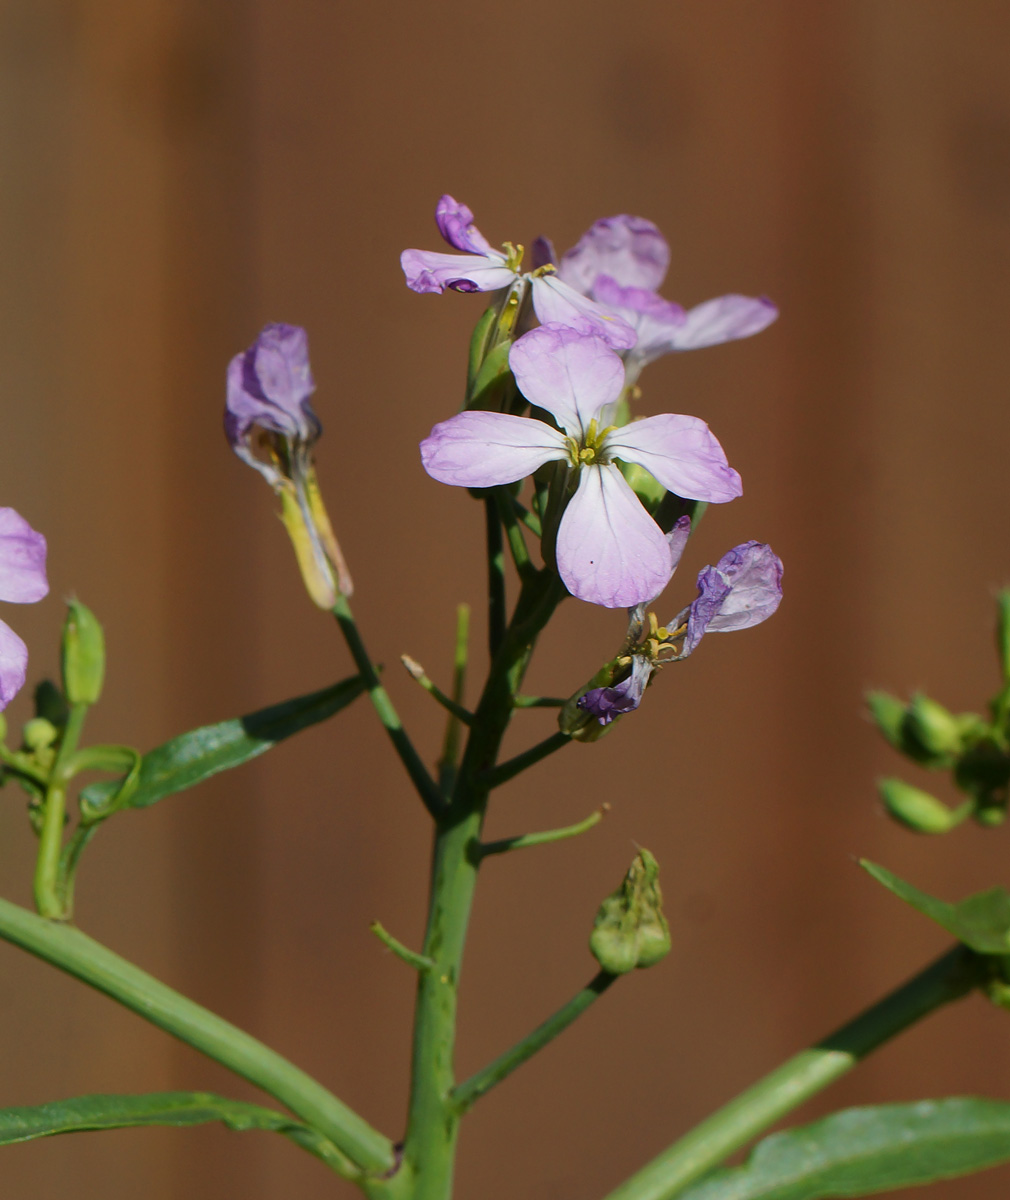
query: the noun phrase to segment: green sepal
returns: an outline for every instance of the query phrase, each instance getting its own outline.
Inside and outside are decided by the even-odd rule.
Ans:
[[[649,513],[654,514],[667,494],[667,490],[648,470],[636,463],[628,463],[621,460],[618,465],[626,481]]]
[[[975,894],[956,904],[951,904],[921,891],[880,866],[862,858],[860,865],[874,878],[891,892],[943,928],[963,944],[980,954],[1002,956],[1010,954],[1010,893],[999,887]]]
[[[474,392],[474,386],[487,352],[497,317],[497,306],[491,305],[482,315],[475,326],[470,342],[468,359],[466,392],[467,406]]]
[[[472,386],[468,393],[467,408],[498,410],[502,408],[502,396],[495,394],[499,391],[504,392],[508,385],[514,385],[509,364],[509,353],[512,342],[504,341],[493,347],[485,357]]]
[[[822,1200],[859,1197],[959,1176],[994,1166],[1010,1159],[1010,1103],[985,1098],[949,1097],[935,1100],[854,1108],[840,1111],[811,1124],[774,1134],[757,1144],[744,1166],[724,1169],[678,1195],[678,1200]]]
[[[27,1107],[0,1108],[0,1145],[18,1143],[59,1134],[145,1126],[185,1127],[219,1121],[233,1131],[266,1130],[284,1134],[343,1173],[348,1161],[325,1138],[294,1118],[247,1102],[229,1099],[205,1092],[169,1092],[132,1095],[89,1095]]]
[[[949,808],[934,796],[897,778],[878,779],[878,789],[887,813],[901,824],[915,832],[926,834],[939,834],[947,832],[961,823],[971,812],[973,806],[969,803],[955,810]]]
[[[241,717],[190,731],[143,755],[136,789],[129,804],[131,808],[147,807],[171,794],[184,790],[221,771],[237,767],[271,748],[274,744],[332,716],[347,706],[366,689],[360,676],[353,676],[333,686]],[[81,803],[99,809],[119,787],[118,781],[102,781],[90,785],[81,792]]]
[[[662,910],[662,897],[658,881],[659,865],[648,850],[642,849],[636,857],[618,889],[604,900],[597,913],[590,939],[590,950],[603,970],[615,975],[626,973],[637,968],[647,968],[659,962],[670,950],[671,940],[668,926]]]
[[[927,753],[939,759],[949,760],[960,753],[964,748],[963,728],[955,716],[941,704],[922,693],[916,693],[909,704],[904,723],[905,734]]]
[[[103,628],[89,608],[74,598],[68,601],[68,610],[62,633],[62,669],[63,691],[70,704],[95,704],[100,697],[105,672],[105,646]]]
[[[602,666],[590,680],[566,700],[559,713],[558,724],[560,731],[580,742],[593,742],[603,735],[616,723],[617,717],[607,725],[601,725],[598,719],[579,707],[578,702],[593,688],[612,686],[619,670],[619,659],[623,656],[618,656]]]

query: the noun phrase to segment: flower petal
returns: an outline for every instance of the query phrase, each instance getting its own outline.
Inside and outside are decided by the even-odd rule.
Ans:
[[[618,355],[599,337],[562,324],[548,324],[530,331],[515,342],[509,354],[509,364],[521,392],[532,404],[549,412],[569,434],[578,438],[602,407],[617,401],[624,386],[624,367]]]
[[[436,208],[436,223],[443,238],[456,249],[471,254],[486,255],[494,253],[489,243],[473,223],[473,213],[467,206],[456,201],[449,194],[444,194],[440,199]]]
[[[706,566],[699,574],[697,582],[699,594],[687,610],[687,631],[679,658],[686,658],[691,654],[700,641],[731,591],[731,583],[716,567]]]
[[[608,275],[623,286],[631,286],[655,291],[663,281],[669,264],[670,253],[667,243],[656,226],[646,219],[626,214],[598,220],[563,257],[559,269],[561,278],[582,293],[590,294],[599,275]]]
[[[402,252],[400,261],[408,287],[418,293],[442,293],[448,289],[465,292],[487,292],[509,286],[516,278],[516,273],[506,266],[504,257],[493,253],[479,256],[446,254],[409,249]]]
[[[680,351],[702,348],[754,335],[769,326],[778,316],[778,308],[766,297],[754,298],[730,293],[703,303],[688,310],[684,324],[671,335],[669,350]]]
[[[46,539],[12,508],[0,508],[0,600],[19,603],[31,603],[42,599],[49,591],[46,573]]]
[[[604,449],[607,454],[643,466],[667,489],[684,498],[714,502],[727,502],[742,494],[740,476],[728,464],[724,451],[704,421],[695,417],[673,414],[662,414],[635,421],[612,432],[605,440]]]
[[[308,401],[315,389],[308,356],[307,334],[303,328],[281,323],[265,325],[252,346],[232,359],[228,369],[225,429],[233,448],[245,439],[254,425],[291,439],[311,443],[319,437],[322,428]]]
[[[597,719],[600,725],[605,726],[611,723],[615,717],[637,709],[654,669],[653,664],[642,655],[634,655],[632,659],[631,672],[623,681],[615,685],[592,689],[577,701],[577,707]]]
[[[4,623],[0,620],[0,710],[7,706],[24,684],[27,670],[28,652],[24,641]]]
[[[640,368],[674,349],[674,340],[686,322],[687,316],[683,307],[643,288],[621,286],[609,276],[601,275],[595,282],[593,296],[620,315],[635,329],[638,340],[628,357],[634,359]]]
[[[427,473],[440,482],[458,486],[487,487],[514,482],[527,476],[548,461],[564,459],[566,455],[564,436],[543,421],[513,415],[471,410],[460,413],[436,426],[420,446],[423,466]]]
[[[767,544],[750,541],[731,549],[716,565],[716,569],[731,584],[731,590],[710,622],[707,632],[732,631],[757,625],[767,619],[777,610],[782,598],[782,583],[783,563]]]
[[[627,350],[635,345],[637,337],[633,328],[616,312],[581,294],[560,279],[555,273],[531,277],[533,307],[540,324],[556,323],[585,329],[587,321],[595,334],[617,350]]]
[[[616,466],[608,465],[583,467],[577,491],[566,508],[558,530],[557,559],[559,573],[572,596],[607,607],[630,607],[657,596],[664,589],[672,570],[670,548],[664,534],[642,506]]]

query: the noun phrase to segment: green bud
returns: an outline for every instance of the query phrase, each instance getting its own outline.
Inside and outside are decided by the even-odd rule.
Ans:
[[[983,827],[992,828],[1002,825],[1006,819],[1006,808],[1002,805],[989,805],[978,808],[973,815],[976,823]]]
[[[880,691],[871,691],[866,697],[871,716],[880,731],[891,745],[900,750],[902,749],[902,728],[907,710],[905,703],[898,698],[888,693]]]
[[[55,741],[58,735],[58,730],[48,719],[37,717],[28,721],[23,727],[23,740],[25,747],[32,751],[44,750],[50,747]]]
[[[895,778],[887,778],[878,781],[878,788],[885,807],[890,816],[913,831],[926,834],[937,834],[946,832],[959,823],[959,816],[932,795]]]
[[[1010,684],[1010,589],[1002,589],[997,595],[996,645],[999,658],[1001,672],[1005,683]]]
[[[619,888],[604,900],[597,913],[590,939],[590,950],[602,969],[612,974],[624,974],[636,968],[648,968],[659,961],[670,951],[671,941],[668,926],[662,911],[662,897],[658,882],[659,865],[649,851],[643,849],[635,858]]]
[[[963,737],[961,723],[942,705],[923,694],[919,693],[914,696],[905,716],[904,729],[906,736],[912,738],[929,754],[946,757],[959,755],[963,748]]]
[[[64,691],[71,704],[94,704],[100,696],[104,677],[105,661],[104,633],[101,626],[91,611],[76,599],[68,601],[68,612],[64,625],[62,643],[62,670]]]

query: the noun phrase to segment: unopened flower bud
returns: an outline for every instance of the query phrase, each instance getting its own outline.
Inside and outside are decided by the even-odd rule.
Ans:
[[[636,857],[618,889],[603,901],[597,913],[590,939],[590,950],[602,969],[612,974],[624,974],[636,968],[648,968],[667,955],[671,945],[669,929],[662,911],[662,897],[658,882],[658,864],[649,851],[643,849]]]
[[[958,816],[938,799],[924,791],[895,778],[878,780],[878,788],[885,807],[890,816],[913,831],[926,834],[937,834],[947,832],[958,823]]]
[[[68,601],[68,612],[64,625],[62,641],[62,669],[64,693],[71,704],[94,704],[100,696],[104,677],[105,661],[104,633],[101,626],[91,611],[76,599]]]
[[[902,749],[902,729],[908,706],[897,697],[882,691],[867,692],[866,698],[871,717],[880,731],[891,745],[900,750]]]
[[[50,747],[55,741],[58,735],[58,730],[50,721],[41,717],[35,717],[24,724],[22,732],[23,740],[26,749],[33,751],[45,750]]]
[[[962,728],[956,717],[942,705],[922,693],[914,695],[905,716],[905,730],[927,753],[945,757],[958,755],[963,748]]]

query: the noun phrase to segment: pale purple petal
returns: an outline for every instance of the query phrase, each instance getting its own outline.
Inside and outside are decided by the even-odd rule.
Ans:
[[[409,249],[402,252],[400,261],[409,288],[420,294],[443,293],[446,289],[464,292],[484,292],[497,290],[509,286],[517,277],[515,272],[508,267],[503,256],[492,253],[480,256],[448,254]]]
[[[632,657],[631,673],[621,682],[612,686],[592,689],[577,701],[577,707],[596,718],[600,725],[607,726],[615,717],[637,709],[654,669],[653,664],[641,654]]]
[[[509,363],[519,389],[530,403],[551,413],[566,432],[577,438],[604,406],[616,402],[624,386],[625,372],[620,358],[603,340],[591,333],[561,324],[549,324],[532,330],[517,340],[510,350]]]
[[[643,218],[622,214],[597,221],[562,258],[559,268],[561,278],[582,293],[589,295],[599,275],[608,275],[623,286],[631,286],[655,291],[663,281],[669,264],[670,253],[666,241],[653,223]]]
[[[684,415],[662,414],[635,421],[612,432],[605,440],[604,449],[608,455],[641,465],[669,490],[684,498],[720,503],[729,501],[743,494],[739,474],[729,466],[723,449],[702,419]]]
[[[708,632],[731,631],[751,627],[764,621],[774,613],[781,602],[783,564],[767,544],[751,541],[731,549],[716,565],[716,569],[731,583],[731,590],[708,626]]]
[[[420,446],[423,466],[429,475],[442,483],[470,487],[487,487],[515,482],[527,476],[548,461],[565,459],[567,453],[563,435],[542,421],[506,414],[469,410],[436,425]]]
[[[27,670],[28,652],[24,641],[0,620],[0,710],[7,706],[24,684]]]
[[[244,442],[254,425],[290,439],[311,443],[321,434],[321,426],[310,405],[309,398],[315,389],[308,358],[307,334],[303,328],[281,323],[265,325],[252,346],[232,359],[228,369],[225,426],[227,437],[235,450]]]
[[[36,531],[12,508],[0,508],[0,600],[19,603],[32,603],[41,599],[49,592],[46,574],[46,538]]]
[[[692,524],[690,516],[684,515],[677,520],[672,529],[666,536],[670,550],[673,572],[677,568],[692,531]]]
[[[583,467],[578,489],[564,512],[557,535],[557,561],[559,573],[571,595],[609,608],[630,607],[656,596],[664,589],[672,570],[669,544],[663,532],[643,507],[615,465]]]
[[[714,567],[708,565],[700,572],[697,580],[699,595],[689,608],[687,615],[687,630],[680,657],[685,658],[691,654],[707,631],[709,625],[730,593],[732,585],[728,579]]]
[[[454,200],[452,196],[445,194],[440,199],[436,208],[436,222],[443,239],[456,249],[471,254],[486,255],[494,253],[489,243],[473,223],[473,213],[467,206]]]
[[[682,351],[706,347],[754,335],[769,326],[778,317],[778,309],[769,299],[730,294],[710,300],[688,310],[684,324],[671,335],[670,350]]]
[[[561,280],[555,272],[531,277],[533,307],[539,321],[544,325],[554,323],[582,328],[588,320],[594,333],[616,350],[628,350],[636,344],[637,336],[631,326],[616,312],[579,293]]]
[[[595,282],[593,296],[620,315],[635,329],[638,340],[630,354],[641,367],[675,349],[675,339],[687,321],[687,315],[683,307],[643,288],[623,287],[609,276],[600,276]]]

